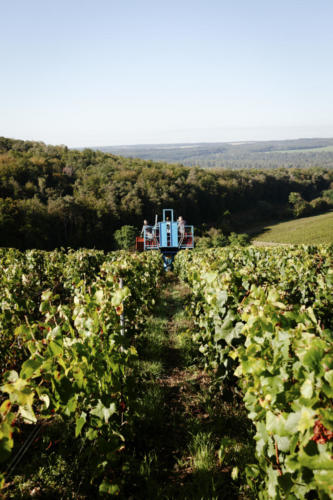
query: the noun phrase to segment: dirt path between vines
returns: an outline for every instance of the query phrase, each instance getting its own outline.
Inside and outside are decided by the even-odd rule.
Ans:
[[[221,395],[212,386],[212,380],[205,372],[199,361],[197,348],[191,340],[196,326],[184,308],[192,292],[174,277],[169,277],[166,281],[154,314],[147,323],[147,330],[143,337],[139,353],[146,380],[142,389],[142,395],[139,399],[139,413],[144,416],[136,423],[137,439],[134,445],[135,449],[136,467],[139,472],[132,480],[132,484],[127,493],[129,499],[220,499],[249,498],[230,477],[237,454],[237,450],[227,463],[219,454],[222,439],[226,436],[238,438],[243,431],[244,411],[232,401],[221,401]]]

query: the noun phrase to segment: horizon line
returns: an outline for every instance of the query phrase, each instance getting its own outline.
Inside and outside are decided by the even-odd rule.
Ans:
[[[261,139],[241,140],[215,141],[205,141],[173,142],[143,143],[121,144],[116,145],[82,146],[74,146],[69,149],[95,149],[108,147],[115,148],[139,147],[156,146],[172,146],[191,145],[224,144],[245,144],[263,142],[283,142],[305,140],[316,140],[320,139],[325,140],[333,140],[333,136],[315,136],[311,137],[299,137],[284,139]]]

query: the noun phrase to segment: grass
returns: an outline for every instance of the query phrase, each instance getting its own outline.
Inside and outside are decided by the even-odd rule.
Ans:
[[[265,227],[253,240],[253,244],[263,244],[267,243],[276,244],[333,244],[333,211],[322,215],[303,218],[277,224]]]
[[[141,333],[137,343],[140,361],[137,366],[138,387],[135,412],[137,416],[133,426],[132,440],[126,439],[128,464],[123,476],[124,487],[120,498],[178,500],[247,499],[251,497],[245,478],[245,465],[254,462],[254,450],[253,429],[241,400],[235,393],[227,402],[220,386],[212,383],[211,377],[203,372],[197,348],[192,339],[195,328],[186,310],[186,302],[190,297],[190,290],[177,282],[171,276],[162,291],[153,316],[147,319],[146,327]],[[237,474],[232,473],[237,466]]]
[[[194,435],[189,446],[189,450],[191,457],[194,471],[210,471],[215,469],[216,465],[215,449],[215,445],[211,433],[200,432]]]

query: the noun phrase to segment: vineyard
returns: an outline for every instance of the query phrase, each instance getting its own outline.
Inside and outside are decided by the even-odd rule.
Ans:
[[[102,477],[105,470],[122,448],[124,440],[121,428],[130,409],[130,369],[137,352],[131,340],[154,302],[156,287],[162,268],[162,264],[158,254],[131,255],[123,253],[110,254],[105,258],[103,252],[81,251],[72,253],[29,251],[25,253],[11,250],[2,252],[1,315],[1,367],[2,388],[0,441],[1,459],[6,460],[10,457],[16,434],[24,432],[24,424],[44,426],[58,418],[71,421],[73,434],[91,442],[94,449],[95,461],[93,469],[97,477]],[[102,480],[99,492],[114,493],[118,491],[118,485]],[[126,307],[126,329],[121,328],[120,318]],[[127,285],[121,287],[121,278]]]
[[[74,251],[0,250],[1,281],[0,286],[0,477],[2,498],[93,498],[99,495],[123,498],[195,498],[324,499],[333,498],[333,247],[304,246],[277,248],[225,248],[179,253],[176,258],[174,276],[165,276],[159,252],[132,253],[85,250]],[[73,462],[58,475],[56,485],[44,476],[59,466],[60,454]],[[29,461],[38,472],[29,484]],[[206,477],[198,456],[206,456]],[[40,453],[51,466],[37,463]],[[247,441],[240,443],[237,432]]]
[[[180,275],[193,289],[192,310],[200,327],[195,339],[206,360],[207,367],[211,367],[224,382],[234,384],[238,377],[249,419],[253,421],[256,431],[255,435],[257,464],[247,467],[247,477],[259,498],[307,498],[315,493],[320,498],[333,498],[333,411],[332,406],[333,386],[333,284],[332,249],[308,247],[294,250],[286,249],[261,250],[253,248],[242,250],[218,250],[203,254],[180,254],[178,261]]]

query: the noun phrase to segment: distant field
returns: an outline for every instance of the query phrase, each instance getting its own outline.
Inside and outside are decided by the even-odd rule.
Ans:
[[[198,143],[155,144],[118,146],[103,146],[96,149],[106,152],[127,157],[171,163],[180,163],[187,166],[198,166],[204,168],[222,167],[228,169],[246,169],[251,168],[262,169],[267,168],[294,167],[303,168],[317,166],[325,168],[333,168],[333,138],[307,138],[291,140],[269,141]]]
[[[332,146],[319,147],[309,148],[297,149],[293,149],[277,150],[269,151],[269,153],[301,153],[320,152],[333,152],[333,146],[331,145]]]
[[[333,244],[333,212],[329,212],[321,215],[294,220],[266,227],[260,234],[253,239],[253,243],[258,245],[269,244]]]

